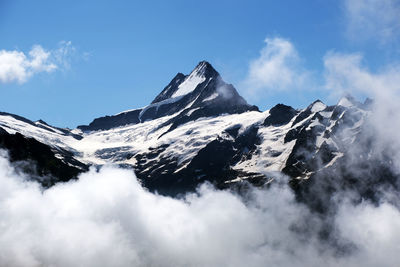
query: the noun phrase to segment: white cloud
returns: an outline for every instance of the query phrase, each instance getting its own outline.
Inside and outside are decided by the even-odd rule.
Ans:
[[[344,6],[347,23],[347,35],[353,40],[362,40],[375,39],[382,44],[389,42],[398,37],[400,33],[400,0],[344,0]]]
[[[359,53],[347,54],[331,52],[328,52],[324,58],[325,78],[327,82],[326,86],[332,90],[359,92],[366,93],[375,98],[390,98],[394,96],[398,96],[400,92],[400,65],[396,64],[389,65],[374,73],[363,65],[363,56]]]
[[[174,199],[150,193],[142,188],[131,171],[107,167],[97,172],[93,170],[80,176],[78,181],[55,185],[43,192],[37,183],[24,181],[24,177],[16,174],[5,158],[0,156],[0,266],[193,266],[374,266],[379,260],[380,266],[392,266],[396,246],[400,243],[399,229],[400,215],[397,209],[386,203],[380,208],[364,204],[360,207],[347,204],[342,207],[337,218],[332,218],[339,230],[346,234],[346,239],[358,245],[357,253],[341,257],[335,257],[333,248],[317,239],[320,223],[317,216],[313,216],[306,207],[296,202],[293,194],[287,186],[275,184],[267,190],[253,190],[247,202],[227,191],[216,191],[204,185],[197,194],[189,195],[182,199]],[[377,223],[380,217],[385,219],[385,237],[381,235],[382,225]],[[377,259],[376,251],[382,252]]]
[[[400,250],[400,211],[394,206],[387,203],[383,203],[377,207],[364,202],[356,206],[349,204],[342,205],[336,218],[336,224],[339,228],[344,236],[353,242],[359,250],[357,257],[352,258],[348,265],[359,266],[382,266],[381,264],[388,266],[398,266],[398,254]],[[367,256],[366,260],[361,258]]]
[[[247,77],[244,82],[243,87],[247,88],[248,93],[254,95],[261,92],[281,91],[291,89],[299,89],[304,83],[308,75],[300,66],[299,63],[300,59],[296,50],[292,43],[286,39],[276,37],[274,38],[266,38],[265,41],[266,45],[260,52],[260,56],[251,62],[250,65]]]
[[[62,69],[67,70],[71,68],[71,61],[74,54],[75,56],[77,49],[73,46],[71,41],[61,41],[58,48],[52,52],[54,60],[58,65],[62,67]],[[82,58],[87,59],[88,58],[87,53],[83,53]]]
[[[10,51],[4,50],[0,50],[0,83],[17,83],[22,84],[26,82],[34,75],[40,73],[49,73],[59,69],[68,69],[70,66],[70,56],[75,50],[75,49],[70,42],[61,42],[56,50],[45,50],[41,45],[36,45],[26,54],[23,52],[15,50]]]

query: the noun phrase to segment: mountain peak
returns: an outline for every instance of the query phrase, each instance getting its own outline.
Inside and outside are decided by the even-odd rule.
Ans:
[[[349,108],[350,107],[359,106],[363,105],[361,103],[356,100],[353,96],[349,94],[345,94],[339,101],[337,105]]]
[[[179,72],[171,81],[151,103],[151,104],[140,109],[131,110],[119,113],[113,116],[108,116],[95,119],[89,126],[80,126],[79,128],[85,131],[87,130],[108,129],[122,125],[134,123],[139,123],[165,116],[175,114],[172,122],[175,128],[179,123],[183,123],[189,120],[194,120],[201,117],[217,116],[221,114],[229,114],[242,113],[248,111],[259,111],[257,107],[248,104],[243,97],[241,97],[233,86],[224,82],[220,75],[208,61],[200,61],[188,76]]]
[[[327,107],[321,100],[317,99],[317,100],[313,102],[313,103],[309,105],[307,109],[308,109],[312,112],[315,113],[313,112],[318,112],[323,110]]]
[[[200,76],[206,77],[207,78],[215,76],[219,76],[219,74],[209,62],[205,61],[202,61],[198,63],[198,64],[191,73],[191,75],[194,74]]]
[[[265,120],[263,124],[265,126],[279,126],[285,124],[287,124],[297,113],[297,111],[290,106],[289,106],[282,104],[278,104],[269,110],[269,115]]]
[[[175,98],[183,96],[190,93],[194,91],[198,85],[209,79],[215,79],[220,76],[210,63],[206,61],[200,61],[197,65],[191,72],[188,76],[181,73],[178,73],[172,80],[163,90],[152,102],[151,105],[165,100],[169,98]]]

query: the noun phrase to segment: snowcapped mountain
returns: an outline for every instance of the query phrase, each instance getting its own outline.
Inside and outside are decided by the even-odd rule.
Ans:
[[[279,103],[269,110],[262,112],[255,106],[249,104],[242,98],[231,84],[225,83],[217,71],[207,62],[203,61],[188,75],[178,73],[153,101],[145,107],[95,119],[88,125],[72,130],[53,127],[42,121],[33,122],[24,118],[6,113],[0,113],[0,146],[19,156],[11,157],[14,161],[28,160],[45,163],[37,173],[39,177],[48,176],[53,177],[50,185],[59,179],[63,181],[73,178],[76,173],[86,170],[89,166],[100,166],[106,164],[116,164],[134,169],[138,177],[146,187],[164,194],[176,195],[193,189],[201,183],[209,181],[222,188],[248,181],[258,185],[267,184],[283,173],[291,177],[291,183],[301,196],[303,191],[302,186],[322,173],[327,177],[340,170],[350,155],[348,148],[364,140],[360,136],[365,126],[365,119],[370,115],[369,102],[359,103],[349,96],[342,98],[335,106],[328,106],[317,100],[301,111]],[[46,159],[39,159],[31,145],[27,145],[17,150],[10,140],[21,139],[39,143],[48,149]],[[54,165],[73,169],[62,177],[48,166]],[[348,174],[349,179],[353,179],[355,175]]]

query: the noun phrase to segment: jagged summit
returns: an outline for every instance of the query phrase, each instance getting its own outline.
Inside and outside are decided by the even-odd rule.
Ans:
[[[278,104],[269,110],[269,115],[265,120],[263,124],[265,126],[279,126],[285,124],[286,124],[298,113],[296,110],[289,106],[282,104]]]
[[[150,103],[152,104],[160,102],[171,97],[173,93],[177,90],[180,84],[185,80],[187,76],[181,73],[178,73],[171,81],[162,91],[160,94],[156,96],[156,98]]]
[[[362,107],[363,105],[363,103],[359,102],[355,97],[348,93],[345,93],[340,99],[337,105],[344,107]]]
[[[308,109],[312,110],[310,111],[312,112],[316,112],[324,110],[324,109],[328,106],[324,104],[321,100],[317,99],[317,100],[313,102],[313,103],[308,106]]]
[[[167,122],[172,125],[171,129],[182,123],[204,117],[216,116],[222,114],[230,114],[241,113],[252,110],[259,110],[256,106],[249,105],[244,98],[239,95],[233,85],[226,83],[212,65],[206,61],[200,61],[189,75],[178,73],[171,81],[151,103],[151,104],[141,109],[137,109],[123,112],[115,115],[98,118],[87,126],[78,126],[81,130],[88,131],[111,129],[112,128],[128,124],[136,124],[166,116],[174,115],[172,119]]]
[[[192,71],[189,75],[185,75],[179,72],[172,80],[163,90],[151,103],[152,104],[160,102],[169,98],[173,98],[185,95],[192,92],[196,87],[198,85],[206,80],[212,79],[216,79],[220,77],[219,73],[215,70],[211,64],[206,61],[201,61]]]
[[[195,75],[204,77],[208,78],[212,77],[219,76],[219,74],[209,62],[203,60],[202,62],[201,60],[193,70],[190,75]]]

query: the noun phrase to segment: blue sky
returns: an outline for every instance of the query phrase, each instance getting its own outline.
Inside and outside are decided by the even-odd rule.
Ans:
[[[328,71],[326,64],[332,55],[360,55],[360,67],[378,75],[381,70],[397,64],[399,57],[400,8],[398,0],[375,0],[245,1],[39,1],[0,0],[0,50],[4,56],[26,57],[23,73],[19,72],[12,76],[10,66],[5,71],[0,61],[0,110],[21,115],[33,120],[42,119],[56,126],[73,128],[80,124],[88,124],[93,118],[147,105],[164,88],[177,72],[189,73],[200,60],[207,60],[218,70],[226,81],[232,83],[247,100],[265,110],[278,103],[284,103],[300,109],[318,98],[330,104],[338,100],[336,95],[327,86],[333,67]],[[291,80],[283,79],[279,73],[289,73]],[[32,63],[34,58],[38,60],[36,65]],[[35,45],[37,49],[30,55]]]

